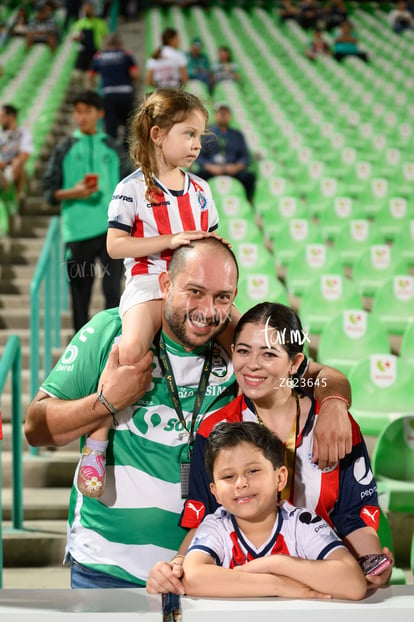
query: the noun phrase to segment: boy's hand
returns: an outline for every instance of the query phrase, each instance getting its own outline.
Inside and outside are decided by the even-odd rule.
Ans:
[[[190,245],[191,241],[208,237],[211,235],[209,232],[199,231],[187,231],[175,234],[170,236],[170,240],[168,248],[175,249],[181,246],[186,245]]]

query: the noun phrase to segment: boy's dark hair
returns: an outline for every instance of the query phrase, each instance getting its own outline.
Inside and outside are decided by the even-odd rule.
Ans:
[[[94,107],[98,110],[103,110],[103,102],[102,97],[95,91],[91,90],[88,90],[77,93],[72,99],[72,105],[75,106],[79,103],[82,103],[86,105]]]
[[[18,110],[14,105],[10,104],[6,104],[2,106],[3,110],[6,115],[17,117],[18,113]]]
[[[205,462],[208,475],[211,481],[214,481],[213,475],[214,465],[218,454],[221,449],[233,448],[239,445],[243,442],[251,444],[262,452],[263,456],[271,462],[274,470],[284,465],[284,447],[282,441],[268,428],[255,422],[221,422],[215,426],[207,439],[205,454]]]

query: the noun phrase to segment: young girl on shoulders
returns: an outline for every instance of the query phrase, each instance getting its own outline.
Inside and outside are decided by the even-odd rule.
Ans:
[[[179,89],[165,88],[156,91],[148,97],[138,111],[131,125],[131,156],[139,168],[117,185],[109,206],[107,246],[111,258],[125,258],[126,286],[120,302],[120,315],[122,319],[122,338],[120,344],[120,363],[127,365],[137,362],[149,349],[161,325],[161,296],[157,277],[167,267],[175,248],[210,235],[218,227],[218,215],[210,189],[206,181],[186,171],[198,157],[201,147],[201,141],[208,119],[208,111],[196,96]],[[91,433],[83,450],[78,476],[78,488],[84,495],[98,497],[102,495],[105,481],[105,452],[108,442],[109,426],[100,428]],[[89,486],[93,474],[94,487]],[[109,413],[112,405],[107,404]]]

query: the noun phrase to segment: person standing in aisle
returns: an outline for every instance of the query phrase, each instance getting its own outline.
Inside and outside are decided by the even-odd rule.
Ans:
[[[115,307],[119,304],[122,272],[122,261],[111,259],[106,251],[107,210],[114,186],[130,171],[129,163],[119,144],[112,138],[98,129],[98,124],[103,115],[103,99],[93,91],[86,91],[77,95],[73,101],[73,115],[77,128],[73,134],[60,142],[50,157],[43,179],[43,189],[46,200],[53,205],[61,204],[62,224],[62,234],[65,247],[65,260],[72,298],[73,327],[76,332],[89,320],[89,308],[93,283],[97,272],[95,261],[98,257],[102,268],[102,286],[105,299],[105,308]]]

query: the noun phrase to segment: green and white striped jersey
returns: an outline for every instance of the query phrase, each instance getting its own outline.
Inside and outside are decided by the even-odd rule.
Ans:
[[[145,395],[137,404],[117,414],[119,425],[110,431],[107,459],[107,476],[104,495],[99,499],[85,497],[76,489],[76,472],[70,500],[66,555],[70,554],[80,563],[141,585],[145,583],[150,569],[157,561],[172,558],[186,533],[177,523],[183,506],[180,479],[180,462],[187,453],[188,435],[173,408],[157,357],[155,355],[153,379]],[[121,322],[116,309],[100,312],[76,335],[41,388],[47,393],[62,399],[76,399],[96,392],[98,381],[115,338],[121,334]],[[200,348],[190,353],[164,336],[184,415],[189,430],[198,385],[206,354],[206,348]],[[197,422],[196,430],[205,413],[214,411],[228,403],[234,396],[235,386],[232,368],[227,355],[220,345],[215,343],[213,347],[212,365],[207,390]]]

